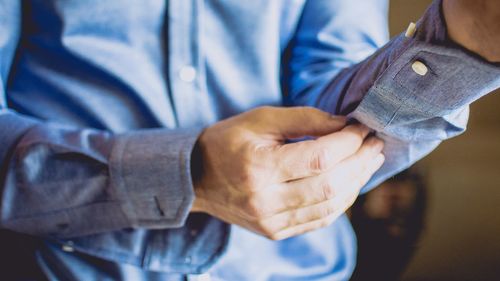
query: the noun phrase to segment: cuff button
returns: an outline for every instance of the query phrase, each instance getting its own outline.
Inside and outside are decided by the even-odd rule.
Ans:
[[[414,22],[410,22],[410,23],[405,33],[405,37],[409,38],[413,37],[416,31],[416,24]]]
[[[68,242],[65,243],[67,244],[62,245],[62,250],[66,252],[74,252],[74,248],[73,245],[74,245],[72,241],[68,241]]]
[[[427,74],[428,70],[428,68],[423,62],[419,61],[415,61],[412,65],[412,68],[414,72],[421,76],[425,76]]]

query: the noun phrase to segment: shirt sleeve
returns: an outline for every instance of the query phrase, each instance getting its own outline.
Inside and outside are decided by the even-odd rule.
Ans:
[[[199,129],[181,130],[153,129],[136,131],[125,134],[114,134],[99,130],[69,128],[24,116],[8,109],[5,96],[6,82],[20,34],[20,1],[2,1],[0,12],[0,217],[0,227],[29,234],[56,237],[70,237],[129,228],[175,228],[183,225],[189,213],[194,196],[190,170],[190,158],[193,147],[199,133]]]
[[[415,29],[399,35],[362,61],[348,60],[352,65],[341,68],[321,57],[324,52],[337,53],[343,58],[354,57],[348,47],[337,47],[347,44],[354,38],[358,45],[376,46],[378,32],[372,30],[386,30],[386,23],[380,19],[386,11],[383,5],[377,8],[368,3],[356,3],[355,14],[346,19],[343,25],[330,23],[336,21],[334,14],[323,1],[309,1],[304,14],[302,24],[298,29],[294,43],[290,64],[292,81],[287,98],[288,104],[311,105],[332,113],[347,115],[371,127],[387,143],[384,152],[387,160],[363,190],[367,191],[396,173],[406,168],[432,151],[441,141],[459,134],[465,130],[468,117],[468,105],[474,101],[500,87],[500,66],[489,63],[454,43],[448,38],[440,1],[434,1],[417,24]],[[304,54],[308,48],[312,49],[307,60],[300,59],[301,69],[294,61],[293,52]],[[319,69],[318,61],[322,62],[323,69],[316,72],[333,74],[313,77],[315,69]],[[343,36],[338,36],[348,32],[337,27],[351,24],[356,27]]]

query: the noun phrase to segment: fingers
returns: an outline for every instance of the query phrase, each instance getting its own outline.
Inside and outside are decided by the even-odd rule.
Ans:
[[[354,203],[358,195],[361,188],[358,184],[353,183],[349,189],[345,189],[339,194],[331,199],[314,205],[299,209],[284,212],[264,220],[261,223],[261,228],[264,229],[266,235],[273,240],[279,240],[298,235],[320,228],[330,225]],[[368,181],[370,177],[383,163],[383,157],[381,153],[371,162],[366,171],[374,171],[371,173],[368,172],[363,175],[363,185]]]
[[[337,207],[333,207],[329,209],[322,206],[320,207],[326,215],[318,219],[309,221],[307,223],[299,224],[289,227],[277,232],[270,236],[271,239],[276,240],[280,240],[288,238],[294,236],[302,234],[321,228],[325,227],[331,224],[350,207],[354,203],[357,196],[355,195],[353,196],[346,196],[334,201],[336,201]],[[328,211],[324,211],[325,209]]]
[[[317,204],[294,210],[287,211],[261,221],[262,228],[268,231],[271,236],[275,235],[288,229],[287,233],[293,233],[298,226],[305,225],[309,225],[310,222],[316,221],[328,218],[337,213],[341,213],[351,205],[358,193],[354,190],[346,190],[329,200],[321,202]]]
[[[347,159],[338,164],[331,170],[325,173],[315,176],[309,177],[280,184],[273,188],[270,192],[276,192],[279,197],[284,199],[276,202],[268,202],[274,209],[269,212],[276,213],[296,209],[329,200],[341,193],[346,189],[359,189],[363,187],[375,171],[379,168],[383,161],[383,156],[381,153],[383,146],[383,142],[374,137],[366,141],[358,151]]]
[[[333,166],[354,153],[361,147],[363,141],[370,131],[366,126],[359,124],[348,126],[338,132],[332,133],[314,140],[300,142],[287,144],[277,147],[270,155],[276,182],[281,182],[293,180],[316,175],[331,169]]]
[[[384,161],[384,156],[380,153],[384,144],[376,138],[369,138],[356,154],[343,161],[337,168],[326,174],[299,180],[279,187],[284,191],[289,190],[291,194],[282,194],[283,198],[281,208],[287,208],[284,211],[260,221],[260,225],[267,236],[273,239],[282,239],[316,229],[330,224],[341,214],[352,205],[360,190],[368,181],[375,172],[380,168]]]
[[[291,107],[287,108],[273,107],[261,107],[252,111],[255,117],[265,121],[266,126],[261,128],[260,130],[267,134],[274,134],[276,138],[283,140],[303,137],[306,136],[322,136],[339,130],[345,126],[346,122],[346,118],[342,116],[333,116],[326,112],[310,107]]]
[[[374,158],[377,145],[372,141],[363,142],[370,130],[362,125],[354,125],[343,128],[346,119],[332,117],[328,114],[311,108],[296,108],[290,109],[262,108],[251,112],[244,113],[220,122],[204,131],[198,140],[203,166],[203,176],[196,182],[194,210],[202,211],[229,223],[236,224],[269,237],[285,237],[318,227],[318,221],[323,225],[334,219],[335,214],[342,212],[351,204],[360,188],[370,177],[376,165],[369,165],[367,159]],[[304,135],[323,135],[315,140],[283,145],[283,139],[298,137]]]
[[[348,181],[343,184],[353,183],[359,190],[363,187],[371,177],[382,165],[385,159],[384,155],[381,153],[383,149],[384,145],[383,141],[375,137],[369,137],[357,152],[346,159],[339,165],[336,166],[335,172],[337,179],[343,179]],[[343,177],[342,175],[348,175]]]

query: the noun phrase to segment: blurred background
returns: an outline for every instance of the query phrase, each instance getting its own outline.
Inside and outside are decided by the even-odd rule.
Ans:
[[[403,281],[491,281],[500,281],[500,90],[472,104],[469,125],[466,133],[443,144],[429,156],[417,164],[424,172],[428,188],[428,206],[425,223],[426,227],[415,254],[403,276]],[[431,1],[427,0],[391,0],[390,19],[391,34],[395,35],[405,30],[410,21],[416,21]]]

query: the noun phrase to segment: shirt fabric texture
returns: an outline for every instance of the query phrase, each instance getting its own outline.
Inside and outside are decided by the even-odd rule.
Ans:
[[[213,280],[347,280],[355,266],[356,240],[348,220],[344,215],[328,227],[281,241],[271,241],[236,226],[231,226],[207,215],[189,213],[194,196],[190,170],[191,151],[201,130],[217,121],[262,105],[309,105],[336,114],[345,114],[371,127],[385,142],[386,162],[365,187],[365,192],[432,151],[441,141],[464,132],[467,121],[469,104],[500,86],[500,69],[448,40],[441,10],[441,1],[435,1],[418,22],[416,34],[411,37],[400,35],[388,42],[387,0],[298,0],[254,1],[178,0],[74,1],[0,0],[0,226],[15,233],[31,235],[36,242],[28,253],[35,267],[49,280],[195,280],[198,274],[208,272]],[[429,69],[425,75],[418,74],[411,67],[418,60]]]

